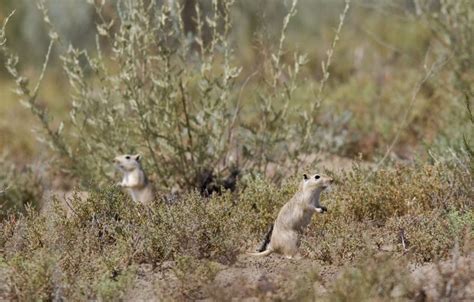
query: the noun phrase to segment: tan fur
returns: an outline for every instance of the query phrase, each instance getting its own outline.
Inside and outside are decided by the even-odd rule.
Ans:
[[[292,198],[281,209],[275,221],[269,245],[266,250],[259,253],[248,253],[254,256],[266,256],[274,252],[283,254],[288,258],[292,258],[297,254],[300,241],[300,235],[309,224],[314,213],[317,212],[322,212],[326,209],[320,205],[319,201],[321,192],[334,181],[333,179],[324,175],[316,174],[310,177],[305,176],[300,185],[298,190]]]
[[[149,182],[145,173],[140,163],[140,155],[132,155],[124,154],[126,155],[121,155],[114,158],[114,162],[116,166],[123,174],[122,181],[118,185],[122,187],[127,189],[134,202],[140,202],[145,204],[151,202],[154,198],[154,194],[152,186]]]

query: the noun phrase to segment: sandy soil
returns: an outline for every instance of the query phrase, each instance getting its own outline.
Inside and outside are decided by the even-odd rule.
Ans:
[[[289,260],[278,255],[271,255],[267,257],[254,257],[241,255],[236,263],[228,266],[220,265],[219,271],[210,283],[201,286],[192,292],[182,292],[181,282],[176,276],[172,268],[174,263],[169,261],[153,269],[151,265],[142,265],[133,286],[127,293],[125,297],[126,301],[176,300],[183,301],[252,301],[273,300],[277,292],[280,299],[282,292],[291,297],[300,286],[312,284],[312,288],[308,288],[308,293],[312,292],[315,297],[323,297],[330,286],[345,268],[325,264],[305,258],[297,260]],[[420,295],[427,301],[437,301],[443,296],[450,296],[457,301],[474,301],[474,278],[467,275],[474,270],[474,252],[466,257],[459,257],[444,261],[437,265],[432,263],[416,266],[412,266],[411,275],[414,284],[420,284],[421,291]],[[312,272],[314,273],[310,282],[302,283],[298,278]]]
[[[338,271],[337,267],[325,265],[319,262],[308,259],[289,260],[277,255],[271,255],[267,257],[256,257],[241,255],[236,263],[228,266],[220,265],[219,271],[211,283],[206,285],[191,293],[183,293],[180,289],[180,281],[172,271],[173,262],[167,262],[154,269],[149,265],[143,265],[139,268],[139,272],[132,289],[127,294],[124,300],[146,301],[173,296],[179,300],[191,300],[212,301],[217,300],[233,301],[271,299],[273,294],[285,288],[293,288],[287,285],[290,281],[294,287],[299,280],[294,276],[302,276],[312,271],[316,272],[318,280],[314,282],[315,293],[322,294],[326,293],[326,285],[335,279]]]

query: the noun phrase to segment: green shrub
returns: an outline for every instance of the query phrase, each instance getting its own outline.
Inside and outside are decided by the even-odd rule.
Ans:
[[[126,241],[119,237],[127,226],[124,222],[118,219],[118,214],[125,215],[124,207],[115,208],[126,199],[116,190],[109,190],[105,192],[93,194],[95,203],[90,199],[85,201],[77,200],[74,204],[80,205],[74,209],[74,215],[68,219],[65,211],[57,201],[54,208],[44,216],[31,211],[27,215],[16,220],[2,222],[4,229],[14,229],[3,241],[6,253],[5,263],[15,272],[10,275],[13,293],[20,298],[43,297],[43,299],[53,299],[53,297],[69,297],[76,300],[96,298],[108,300],[114,300],[122,295],[124,290],[131,282],[134,270],[128,260],[133,254],[133,249],[128,244],[132,239]]]
[[[43,180],[39,174],[40,170],[38,167],[26,166],[21,169],[12,164],[6,164],[6,160],[2,160],[0,166],[0,220],[11,214],[25,213],[27,207],[39,208],[40,204],[45,188]]]
[[[97,293],[97,298],[102,301],[116,301],[122,298],[129,287],[135,279],[135,272],[133,268],[129,268],[124,272],[112,271],[112,275],[108,272],[101,277],[95,286],[94,291],[98,292]]]
[[[449,221],[446,216],[438,214],[436,211],[432,213],[427,212],[421,215],[408,215],[392,221],[388,227],[395,234],[399,234],[402,229],[404,233],[404,238],[407,250],[403,251],[400,236],[393,236],[392,242],[398,246],[401,252],[408,252],[416,261],[423,262],[428,262],[446,258],[451,250],[454,246],[456,238],[454,233],[450,232]]]
[[[373,225],[369,223],[362,223],[348,219],[344,217],[335,217],[332,215],[329,217],[313,217],[313,223],[308,232],[306,232],[302,247],[304,252],[310,257],[323,261],[330,264],[343,265],[343,264],[360,258],[365,256],[367,252],[372,250],[374,243],[378,240],[381,235],[377,232]],[[330,211],[330,206],[327,210]]]
[[[447,82],[451,85],[443,85],[448,89],[443,89],[445,102],[450,105],[448,111],[452,112],[448,117],[448,123],[446,128],[441,130],[440,147],[445,151],[446,147],[455,146],[459,149],[470,151],[471,161],[470,166],[472,174],[474,170],[472,162],[473,150],[474,121],[471,108],[473,107],[474,92],[472,67],[474,63],[474,20],[474,2],[467,0],[443,0],[437,5],[430,5],[430,2],[416,1],[417,11],[423,18],[428,27],[436,38],[435,41],[439,52],[443,55],[450,58],[449,62],[450,68],[447,75],[441,81]]]
[[[413,298],[413,284],[411,284],[409,275],[407,269],[402,265],[396,261],[389,258],[378,259],[368,255],[367,259],[358,264],[354,267],[347,268],[335,282],[326,297],[327,301],[379,301],[408,300]]]
[[[0,250],[4,251],[4,262],[8,272],[11,288],[25,288],[27,295],[36,291],[44,297],[60,296],[78,300],[91,299],[120,299],[133,283],[137,265],[145,263],[155,267],[166,261],[170,263],[173,272],[180,277],[184,292],[191,297],[207,296],[217,271],[236,263],[238,255],[251,250],[260,242],[269,224],[273,222],[281,206],[291,198],[297,188],[300,177],[296,175],[279,187],[259,178],[247,179],[247,188],[205,198],[196,191],[181,195],[176,203],[171,205],[161,202],[145,206],[131,202],[128,196],[114,186],[92,193],[84,201],[77,195],[70,215],[57,200],[47,213],[40,214],[31,210],[17,217],[11,216],[1,222]],[[338,266],[362,261],[369,255],[404,255],[408,261],[421,262],[445,259],[457,242],[463,243],[472,236],[472,217],[469,178],[458,176],[466,171],[440,163],[433,166],[400,166],[377,172],[373,175],[385,177],[385,183],[370,178],[371,172],[359,168],[349,173],[334,176],[340,181],[345,179],[344,185],[337,184],[333,191],[324,192],[322,203],[328,207],[328,213],[315,215],[307,231],[303,234],[301,251],[306,257]],[[297,292],[287,292],[294,285],[281,287],[276,296],[298,299],[311,293],[310,282],[319,281],[308,275],[293,281],[306,285]],[[395,193],[400,196],[404,212],[395,211],[401,207],[382,207],[386,212],[377,212],[381,207],[375,203],[377,197]],[[363,279],[363,288],[369,288],[383,277],[377,276],[372,279]],[[24,266],[38,267],[35,277],[28,278],[29,271],[20,267]],[[348,189],[363,185],[368,186],[349,195]],[[395,287],[384,288],[382,298]],[[415,206],[408,203],[414,196],[418,202]],[[10,276],[12,271],[22,271],[17,277]],[[369,206],[358,204],[373,199]],[[405,247],[401,241],[401,229],[405,240]],[[369,179],[365,183],[355,175]],[[41,258],[45,254],[49,256],[48,261]],[[404,184],[402,180],[411,182],[411,186]],[[448,183],[450,191],[444,192]],[[401,202],[392,197],[391,202]]]
[[[29,300],[33,297],[39,300],[53,300],[55,293],[55,267],[58,259],[52,255],[45,249],[39,249],[30,253],[13,257],[8,263],[10,268],[13,272],[9,275],[11,284],[15,284],[12,288],[14,297],[19,300]]]
[[[303,238],[303,251],[310,257],[322,260],[329,263],[339,265],[363,258],[368,252],[397,253],[407,253],[412,260],[422,262],[446,258],[458,239],[461,243],[472,234],[472,197],[473,191],[472,178],[465,166],[469,158],[459,157],[459,161],[438,163],[434,165],[397,166],[373,172],[369,170],[356,167],[353,171],[336,176],[338,181],[333,192],[327,192],[322,194],[322,203],[327,206],[328,212],[324,215],[316,215]],[[401,237],[401,231],[406,242],[404,248]]]
[[[217,263],[205,260],[198,260],[192,257],[185,256],[181,256],[176,259],[176,264],[173,270],[180,284],[179,296],[183,296],[187,299],[193,299],[191,300],[202,298],[203,292],[202,294],[203,287],[210,284],[221,269]],[[206,297],[211,293],[204,293]]]
[[[464,208],[472,203],[469,197],[472,193],[472,189],[468,187],[472,182],[467,172],[460,166],[450,171],[446,164],[432,165],[421,164],[414,167],[406,166],[399,166],[395,168],[382,169],[372,173],[368,170],[356,169],[341,177],[344,185],[338,187],[334,195],[333,199],[337,200],[336,211],[342,211],[356,221],[365,221],[370,220],[382,225],[388,218],[395,216],[401,216],[411,213],[421,213],[435,209]]]
[[[319,150],[321,133],[314,130],[317,108],[312,96],[306,96],[310,106],[303,112],[293,104],[298,75],[306,62],[305,56],[295,53],[293,60],[283,60],[287,27],[296,10],[296,0],[289,6],[277,43],[262,66],[259,92],[246,101],[241,98],[248,80],[238,81],[242,70],[233,57],[234,48],[229,37],[232,25],[231,14],[232,1],[196,2],[194,32],[187,31],[180,1],[147,4],[145,0],[120,2],[116,5],[117,19],[108,21],[103,15],[104,2],[94,2],[99,21],[97,28],[97,48],[94,52],[75,48],[71,45],[61,53],[60,59],[71,88],[70,97],[72,104],[70,119],[53,130],[46,110],[37,104],[36,100],[44,70],[34,91],[29,89],[28,80],[20,75],[17,66],[18,58],[9,52],[4,29],[0,35],[1,52],[5,55],[7,69],[17,82],[19,94],[23,102],[41,122],[47,134],[43,139],[63,160],[62,168],[68,170],[86,186],[106,183],[113,177],[109,161],[118,153],[140,152],[144,154],[144,165],[159,189],[178,188],[188,190],[196,187],[202,177],[209,171],[221,178],[234,166],[265,174],[272,163],[294,168],[300,154],[311,153]],[[50,20],[44,1],[38,1],[52,41],[43,67],[47,68],[53,45],[63,43]],[[328,70],[337,38],[329,51],[317,102],[321,101],[324,84],[329,76]],[[288,148],[289,139],[298,139],[298,148]],[[340,32],[348,7],[347,3],[336,37]]]
[[[457,235],[465,229],[469,231],[474,231],[474,211],[468,209],[466,212],[462,212],[458,210],[454,210],[449,212],[448,214],[448,218],[450,223],[450,232],[455,235]]]

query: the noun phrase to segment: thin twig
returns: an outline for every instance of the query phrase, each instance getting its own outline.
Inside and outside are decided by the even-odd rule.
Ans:
[[[13,10],[5,19],[3,23],[2,28],[0,32],[0,38],[4,39],[4,41],[0,41],[0,46],[3,46],[6,41],[5,33],[6,31],[6,27],[11,17],[15,14],[16,10]]]
[[[77,160],[71,156],[66,143],[61,137],[59,132],[52,129],[48,119],[46,110],[40,107],[36,102],[37,95],[48,66],[49,64],[53,46],[56,40],[60,38],[51,38],[49,46],[42,66],[42,70],[32,93],[28,88],[28,79],[20,75],[16,64],[19,58],[10,52],[7,46],[7,40],[5,36],[5,29],[9,19],[13,15],[13,11],[6,19],[0,32],[0,52],[4,55],[7,69],[11,75],[16,81],[18,87],[17,92],[20,96],[24,97],[31,111],[40,121],[44,129],[50,138],[53,146],[55,146],[64,156],[73,161]]]
[[[240,89],[238,98],[235,111],[234,112],[229,130],[228,137],[227,136],[228,145],[229,147],[232,139],[233,133],[233,132],[237,119],[241,110],[241,103],[243,91],[252,77],[254,77],[259,71],[257,70],[250,74],[244,82]]]
[[[192,162],[195,163],[194,159],[193,150],[193,140],[191,131],[191,127],[189,115],[187,109],[187,101],[182,81],[180,81],[181,100],[182,100],[183,109],[185,117],[187,132],[189,140],[189,147],[188,149],[190,152]]]
[[[319,88],[316,96],[316,100],[315,107],[313,104],[311,112],[313,112],[315,108],[313,107],[319,108],[322,102],[322,95],[327,81],[328,81],[330,73],[328,71],[331,65],[332,61],[332,57],[335,49],[340,38],[340,34],[342,30],[344,24],[345,18],[349,10],[350,6],[350,0],[346,0],[344,10],[340,16],[339,15],[340,20],[333,39],[331,46],[327,52],[327,56],[326,61],[321,62],[321,65],[323,73],[323,78],[321,79]]]
[[[65,195],[64,198],[65,202],[68,207],[72,212],[74,214],[78,217],[79,216],[78,214],[69,202],[66,197]]]
[[[325,86],[330,76],[329,69],[331,65],[333,53],[339,39],[344,24],[345,18],[350,8],[351,0],[345,0],[345,6],[343,11],[339,17],[339,23],[334,36],[331,46],[327,51],[327,56],[326,61],[322,61],[321,65],[323,76],[319,84],[319,87],[317,93],[312,89],[315,95],[316,101],[311,103],[309,112],[309,116],[305,123],[305,132],[302,141],[302,145],[306,145],[310,137],[312,128],[315,123],[315,110],[320,107],[323,100],[322,96],[324,91]]]
[[[398,142],[402,131],[406,125],[409,116],[416,101],[417,97],[423,86],[432,75],[443,66],[444,66],[449,59],[444,60],[433,63],[420,81],[418,81],[414,89],[408,106],[406,110],[400,123],[395,136],[386,151],[383,157],[377,163],[370,174],[365,178],[367,179],[371,177],[374,173],[378,171],[383,163],[388,157],[394,147]]]
[[[47,68],[49,64],[50,58],[54,44],[55,40],[51,38],[48,48],[45,58],[44,62],[43,63],[41,72],[37,82],[33,91],[33,93],[31,97],[32,101],[35,101],[37,97],[40,86],[44,78],[45,73]]]
[[[404,53],[404,51],[389,43],[385,41],[384,41],[380,38],[373,32],[362,26],[360,28],[361,32],[362,31],[370,38],[375,42],[380,45],[386,48],[395,52],[402,53]]]
[[[408,250],[408,241],[406,240],[405,233],[404,229],[400,229],[400,234],[399,232],[401,242],[402,244],[404,255]]]
[[[292,5],[288,13],[285,17],[283,22],[283,26],[281,32],[279,43],[279,46],[276,55],[273,55],[274,64],[276,71],[274,75],[272,88],[275,88],[277,84],[278,79],[281,73],[281,71],[280,62],[283,51],[283,44],[285,40],[287,30],[289,23],[291,19],[296,13],[296,7],[298,0],[293,0]]]

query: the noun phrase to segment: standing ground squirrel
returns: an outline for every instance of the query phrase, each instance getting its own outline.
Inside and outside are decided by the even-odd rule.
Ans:
[[[333,179],[324,175],[316,174],[311,177],[304,174],[304,179],[302,180],[298,190],[292,198],[280,210],[272,229],[270,229],[271,234],[269,242],[267,237],[264,247],[268,242],[268,245],[265,250],[257,253],[248,253],[249,255],[258,256],[266,256],[274,252],[284,254],[287,258],[291,258],[297,254],[297,249],[299,245],[300,235],[309,224],[314,213],[317,212],[321,213],[327,211],[325,207],[320,205],[320,194],[325,189],[333,182]]]
[[[140,160],[140,154],[132,155],[125,154],[115,157],[113,161],[116,166],[123,174],[122,181],[118,185],[122,187],[127,189],[133,200],[133,201],[138,202],[145,204],[149,203],[154,200],[154,195],[152,186],[149,182],[147,177],[141,165]]]

